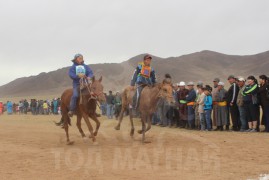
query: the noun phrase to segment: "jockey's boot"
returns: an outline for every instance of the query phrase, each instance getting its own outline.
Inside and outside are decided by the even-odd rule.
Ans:
[[[73,111],[69,111],[68,114],[69,117],[72,117],[74,113]]]

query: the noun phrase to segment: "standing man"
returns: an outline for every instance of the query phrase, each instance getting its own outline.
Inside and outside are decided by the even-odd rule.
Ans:
[[[113,117],[113,109],[114,101],[114,97],[111,90],[110,92],[109,90],[109,94],[106,98],[107,106],[107,115],[108,119],[112,119]]]
[[[243,92],[245,88],[245,79],[242,77],[238,77],[238,81],[239,91],[237,99],[237,104],[239,112],[241,125],[240,130],[240,132],[245,132],[248,128],[247,122],[245,109],[244,107],[243,96]]]
[[[120,93],[118,92],[116,92],[115,101],[115,118],[118,119],[118,117],[121,111],[122,106],[122,102]]]
[[[236,101],[237,103],[237,98],[239,90],[239,88],[237,84],[236,83],[236,79],[234,75],[230,75],[228,78],[228,80],[231,85],[227,92],[227,104],[228,110],[230,113],[232,120],[233,125],[232,130],[235,131],[239,131],[240,129],[240,125],[239,112],[238,107]]]
[[[199,106],[197,102],[201,94],[199,92],[199,88],[200,90],[203,86],[203,82],[202,81],[198,81],[196,86],[197,88],[196,92],[195,107],[194,106],[195,112],[195,129],[200,130],[200,118],[198,108]]]
[[[192,82],[190,82],[187,84],[189,92],[186,98],[187,104],[188,117],[188,121],[189,129],[194,129],[195,127],[195,111],[194,107],[196,98],[196,93],[194,89],[194,83]]]
[[[230,129],[227,129],[227,119],[228,121],[227,114],[228,116],[227,109],[227,103],[226,96],[227,92],[224,88],[224,84],[223,82],[219,82],[218,85],[219,94],[218,92],[218,98],[216,99],[218,103],[217,112],[217,123],[216,121],[217,128],[214,130],[219,131],[223,131],[223,126],[225,126],[226,124],[226,130],[228,130]]]
[[[179,103],[179,111],[180,127],[183,128],[187,128],[187,123],[188,117],[187,102],[186,98],[189,92],[189,90],[185,88],[185,82],[181,81],[179,84],[179,90],[177,94],[177,98]]]
[[[218,110],[218,105],[219,93],[218,84],[220,81],[220,79],[219,78],[215,78],[213,81],[212,99],[213,103],[213,122],[212,126],[217,126]],[[219,128],[218,126],[217,128],[217,129],[214,130],[219,130],[218,128]]]

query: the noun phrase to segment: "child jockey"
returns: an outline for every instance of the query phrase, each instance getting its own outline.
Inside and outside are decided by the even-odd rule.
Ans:
[[[137,87],[135,94],[133,98],[133,108],[135,111],[138,107],[139,103],[139,98],[142,90],[144,86],[148,85],[152,85],[156,83],[155,71],[154,70],[151,66],[151,62],[152,58],[150,55],[145,55],[143,61],[144,62],[139,63],[133,75],[131,82],[132,89],[135,89],[135,85],[136,83]]]
[[[76,54],[74,57],[73,61],[72,59],[73,64],[69,70],[69,75],[70,77],[73,81],[73,94],[70,103],[70,108],[68,114],[71,118],[72,117],[76,108],[76,105],[79,95],[80,79],[83,78],[90,79],[94,77],[93,72],[90,67],[84,64],[83,56],[80,54]]]

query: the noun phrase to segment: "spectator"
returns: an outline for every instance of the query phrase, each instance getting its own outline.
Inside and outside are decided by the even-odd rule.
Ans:
[[[24,107],[24,103],[21,101],[20,100],[19,105],[20,114],[23,114]]]
[[[227,92],[224,88],[224,84],[223,82],[219,82],[218,85],[218,95],[216,99],[215,99],[217,103],[218,101],[217,114],[217,119],[216,123],[217,127],[215,130],[216,131],[223,131],[223,126],[227,125],[226,126],[226,129],[228,132],[229,128],[227,121],[228,121],[227,115],[227,105],[226,96]]]
[[[212,92],[213,108],[213,124],[211,125],[216,126],[217,126],[218,111],[218,107],[219,91],[218,84],[220,81],[220,79],[219,78],[215,78],[213,81],[214,84]],[[218,127],[217,128],[218,130]]]
[[[118,118],[118,117],[121,111],[122,104],[121,97],[119,92],[117,92],[115,98],[115,116],[117,120]]]
[[[3,107],[3,102],[0,102],[0,115],[4,114],[3,113],[3,111],[4,105]]]
[[[234,75],[230,75],[228,78],[228,80],[231,85],[227,92],[227,106],[229,110],[228,110],[230,113],[233,125],[232,129],[234,130],[232,131],[239,131],[240,129],[240,125],[239,112],[238,107],[236,103],[239,90],[239,88],[237,84],[236,83],[236,79]]]
[[[24,113],[27,114],[29,106],[29,104],[27,100],[25,98],[24,105]]]
[[[237,105],[239,110],[241,126],[240,128],[240,132],[245,132],[248,128],[246,117],[246,112],[244,107],[243,96],[243,92],[246,86],[245,85],[245,79],[243,77],[239,77],[238,79],[238,83],[239,89],[237,100]]]
[[[43,106],[43,110],[45,115],[48,115],[49,114],[48,109],[48,105],[47,101],[44,101]]]
[[[204,112],[205,116],[206,128],[207,131],[211,131],[212,127],[211,122],[211,116],[212,108],[212,104],[213,100],[212,102],[211,89],[213,88],[208,87],[204,89],[204,95],[205,93],[204,102]]]
[[[13,112],[13,105],[11,101],[7,101],[7,111],[8,115],[11,115]]]
[[[194,83],[192,82],[190,82],[187,84],[188,88],[189,91],[187,96],[186,97],[187,105],[188,119],[188,123],[189,129],[194,129],[195,127],[195,113],[194,104],[195,106],[196,93],[194,89]]]
[[[198,107],[198,111],[200,120],[201,131],[204,131],[205,129],[205,121],[204,106],[204,98],[205,100],[204,88],[202,87],[198,87],[198,94],[199,94],[196,102],[197,102]]]
[[[249,76],[247,79],[247,84],[243,92],[244,105],[246,113],[246,116],[248,120],[249,130],[248,128],[247,132],[257,132],[257,125],[259,117],[259,112],[258,99],[257,94],[259,90],[258,91],[258,86],[256,78],[253,76]]]
[[[55,97],[52,103],[52,106],[53,114],[58,114],[58,101]]]
[[[179,111],[180,127],[182,128],[186,128],[188,127],[187,124],[188,117],[187,104],[186,98],[189,92],[190,91],[185,88],[185,82],[181,81],[178,85],[179,85],[179,90],[177,94],[177,98],[179,103]]]
[[[107,115],[108,119],[112,119],[113,117],[113,111],[114,97],[111,90],[110,92],[109,90],[109,94],[106,98],[107,106]]]
[[[197,104],[197,100],[198,100],[200,95],[199,92],[199,88],[202,88],[203,86],[203,84],[200,80],[197,84],[196,96],[194,110],[195,108],[195,129],[199,130],[201,129],[200,124],[200,119],[198,109],[199,105]]]
[[[264,119],[265,131],[265,132],[269,132],[269,88],[268,77],[265,75],[260,75],[259,78],[260,86],[259,90],[261,101],[261,105]]]

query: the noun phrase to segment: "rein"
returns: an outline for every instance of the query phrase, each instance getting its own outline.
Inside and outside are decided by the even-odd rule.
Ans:
[[[80,104],[82,104],[82,92],[81,92],[84,87],[86,86],[88,91],[90,95],[90,99],[89,97],[88,102],[93,99],[94,100],[96,100],[96,104],[100,109],[100,106],[97,100],[98,97],[100,97],[98,96],[102,94],[102,92],[97,94],[92,92],[91,89],[91,83],[87,83],[89,82],[84,78],[81,78],[80,81]]]

